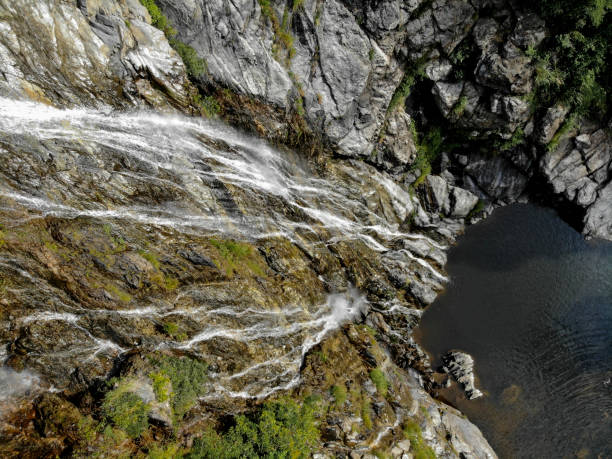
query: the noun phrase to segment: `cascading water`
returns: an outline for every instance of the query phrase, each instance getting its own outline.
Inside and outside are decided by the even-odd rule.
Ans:
[[[146,112],[110,113],[83,109],[62,110],[37,103],[0,99],[0,154],[12,157],[0,174],[0,210],[11,214],[15,225],[47,217],[63,219],[89,219],[126,226],[136,225],[154,231],[252,241],[283,238],[306,250],[339,241],[360,242],[395,266],[416,270],[434,286],[447,281],[423,254],[439,254],[445,247],[424,236],[400,231],[400,223],[416,210],[414,198],[387,177],[358,161],[331,162],[326,172],[316,171],[290,152],[280,152],[259,141],[216,122]],[[172,301],[151,301],[134,309],[120,304],[111,309],[83,308],[76,299],[54,293],[21,316],[10,319],[14,327],[44,326],[47,321],[61,322],[64,331],[78,338],[78,346],[73,341],[52,350],[54,358],[69,360],[75,364],[104,355],[115,357],[133,347],[116,341],[112,332],[100,324],[117,317],[143,322],[158,323],[166,318],[186,317],[198,332],[161,341],[139,340],[139,346],[199,353],[207,360],[210,342],[230,342],[245,354],[241,362],[214,367],[208,396],[261,397],[296,384],[303,355],[330,331],[357,316],[367,306],[364,297],[354,289],[328,295],[323,304],[287,304],[280,308],[266,308],[256,304],[239,307],[222,297],[213,302],[200,300],[206,286],[180,286]],[[23,268],[23,262],[6,254],[0,260],[0,268],[14,273],[44,295],[54,289]],[[398,246],[397,241],[410,241],[409,246]],[[405,308],[395,305],[390,312]]]

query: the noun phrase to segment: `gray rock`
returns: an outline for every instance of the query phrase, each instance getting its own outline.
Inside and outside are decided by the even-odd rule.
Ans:
[[[584,226],[583,233],[588,237],[602,238],[612,240],[612,181],[598,192],[596,200],[588,209],[584,219]]]
[[[448,214],[450,210],[449,190],[447,182],[439,176],[431,175],[427,175],[426,181],[430,192],[427,195],[427,201],[429,204],[431,210],[435,212],[441,212]]]
[[[463,82],[452,83],[440,82],[436,82],[432,88],[432,94],[434,95],[437,106],[445,117],[448,117],[452,109],[460,99],[464,86]]]
[[[452,64],[446,59],[437,59],[429,62],[425,67],[425,73],[428,78],[433,81],[438,81],[446,79],[452,70]]]
[[[538,140],[541,144],[545,145],[549,143],[565,119],[569,109],[561,105],[556,105],[556,106],[549,108],[541,122],[538,134]]]
[[[522,194],[526,187],[528,178],[505,158],[499,155],[491,157],[477,154],[470,155],[470,161],[464,170],[477,184],[480,189],[487,193],[491,198],[505,202],[513,202]],[[473,191],[473,188],[467,188]]]
[[[467,398],[471,400],[483,396],[482,392],[477,389],[474,384],[474,376],[473,372],[474,362],[472,357],[466,353],[458,351],[450,351],[442,357],[443,369],[446,372],[450,374],[461,384],[465,391]]]
[[[470,192],[459,187],[452,186],[450,196],[451,208],[450,217],[461,218],[465,218],[478,202],[479,198]]]
[[[396,166],[404,166],[412,163],[415,159],[417,150],[412,132],[412,118],[404,111],[403,107],[397,107],[387,118],[383,133],[376,152],[376,163],[389,171]]]
[[[537,47],[546,36],[545,22],[536,15],[531,13],[517,17],[516,27],[510,36],[510,40],[517,46],[525,50],[530,47]]]

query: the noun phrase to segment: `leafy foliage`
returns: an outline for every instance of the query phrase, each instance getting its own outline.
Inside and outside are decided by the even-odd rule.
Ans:
[[[162,357],[152,359],[153,363],[160,371],[151,375],[156,391],[156,395],[161,394],[164,387],[168,380],[171,384],[172,389],[169,395],[171,406],[176,417],[182,418],[187,411],[193,406],[199,396],[205,394],[204,384],[207,378],[208,365],[204,362],[187,357],[180,358],[169,356],[160,356]]]
[[[386,396],[388,388],[388,382],[383,372],[378,367],[370,371],[370,378],[376,387],[379,394],[383,396]]]
[[[440,127],[434,127],[428,131],[421,141],[419,141],[415,129],[413,135],[415,142],[417,145],[417,155],[415,160],[411,167],[412,170],[420,170],[420,175],[412,185],[414,189],[423,182],[426,177],[431,171],[431,164],[438,156],[442,150],[443,142],[442,132]]]
[[[184,62],[188,75],[195,78],[202,76],[207,72],[207,64],[204,59],[199,57],[195,49],[189,45],[173,38],[168,41]]]
[[[404,424],[403,428],[404,436],[410,441],[411,447],[411,451],[415,459],[436,459],[436,456],[433,450],[427,445],[423,439],[421,430],[419,426],[416,422],[409,420]]]
[[[589,115],[599,118],[607,115],[610,93],[610,73],[608,65],[610,54],[609,44],[612,37],[612,21],[609,16],[612,4],[609,0],[543,0],[539,2],[529,2],[525,1],[527,7],[534,8],[539,15],[545,19],[547,26],[551,28],[552,34],[538,51],[531,49],[527,53],[536,56],[536,97],[539,105],[548,106],[558,103],[567,104],[576,115]]]
[[[165,35],[169,38],[174,36],[177,32],[168,22],[168,20],[156,4],[154,0],[140,0],[141,4],[147,9],[151,18],[152,25],[159,29],[163,31]]]
[[[135,438],[141,435],[148,427],[148,416],[150,408],[139,396],[130,390],[130,383],[126,381],[119,384],[118,387],[108,392],[105,397],[102,406],[102,411],[106,417],[110,420],[118,427],[127,433],[128,436]]]
[[[291,399],[285,399],[281,401],[266,403],[261,409],[249,416],[242,415],[235,418],[235,425],[225,432],[220,434],[210,430],[195,442],[193,450],[188,457],[192,459],[234,459],[243,458],[298,459],[310,457],[311,452],[319,437],[319,432],[314,422],[313,407],[309,404],[305,403],[301,406]]]
[[[343,405],[346,400],[347,395],[346,388],[344,385],[333,385],[330,391],[334,399],[336,405],[339,406]]]

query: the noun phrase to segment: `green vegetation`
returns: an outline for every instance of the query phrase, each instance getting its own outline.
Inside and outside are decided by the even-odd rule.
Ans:
[[[135,438],[141,435],[148,427],[148,416],[150,408],[139,396],[130,391],[132,384],[128,381],[124,381],[119,383],[118,387],[108,392],[105,397],[102,406],[102,411],[107,419],[111,420],[115,425],[127,433],[128,436]]]
[[[207,72],[207,62],[202,58],[200,58],[194,48],[178,40],[171,38],[169,41],[170,45],[174,48],[184,62],[188,75],[194,78],[200,77]]]
[[[59,249],[58,245],[54,242],[49,241],[45,241],[44,244],[46,248],[53,252],[57,253]]]
[[[74,447],[74,457],[100,458],[117,457],[128,457],[127,451],[121,451],[122,445],[126,443],[127,437],[126,433],[119,429],[105,424],[104,422],[98,423],[91,416],[82,417],[78,422],[77,426],[77,441]]]
[[[608,112],[610,93],[609,44],[612,39],[612,21],[609,16],[612,4],[609,0],[542,0],[538,2],[528,2],[524,0],[528,7],[534,9],[546,22],[552,33],[538,50],[529,49],[527,53],[536,59],[536,99],[539,106],[547,107],[560,103],[570,107],[571,112],[579,116],[590,115],[598,119],[604,118]]]
[[[547,146],[547,150],[551,151],[555,150],[558,146],[561,140],[570,130],[574,128],[576,121],[577,115],[574,113],[567,118],[562,125],[555,134]]]
[[[160,268],[160,264],[158,259],[156,255],[150,252],[143,250],[139,250],[138,252],[140,256],[151,263],[155,268],[155,269],[159,269]]]
[[[207,96],[203,98],[199,93],[195,93],[193,97],[193,103],[201,108],[204,115],[209,118],[214,117],[218,115],[221,109],[220,105],[216,98],[212,96]]]
[[[403,428],[404,436],[410,441],[411,447],[411,452],[414,456],[415,459],[436,459],[436,456],[433,450],[427,445],[423,439],[421,429],[417,423],[411,420],[405,422]]]
[[[161,289],[167,292],[170,292],[174,290],[178,287],[179,283],[178,279],[171,276],[166,276],[161,272],[157,272],[149,276],[151,281],[157,285]]]
[[[483,211],[485,206],[485,202],[482,200],[480,198],[474,207],[469,213],[466,218],[468,221],[479,214]]]
[[[290,23],[290,15],[288,7],[286,5],[283,15],[282,21],[279,20],[273,7],[270,0],[258,0],[262,13],[262,15],[270,21],[274,34],[274,40],[272,48],[272,52],[276,60],[279,60],[279,51],[281,48],[286,50],[287,58],[284,64],[288,67],[288,63],[295,54],[295,50],[293,46],[293,37],[289,31]],[[293,11],[297,10],[301,4],[301,0],[298,0],[293,2]]]
[[[362,400],[361,409],[361,415],[364,425],[367,429],[371,429],[373,425],[370,414],[371,410],[371,405],[370,401],[367,397]]]
[[[467,105],[468,100],[466,96],[462,95],[452,109],[453,114],[457,117],[461,117],[461,116],[464,112]]]
[[[342,406],[345,402],[347,397],[347,393],[346,388],[344,385],[333,385],[330,391],[332,395],[334,398],[335,404],[338,406]]]
[[[165,334],[171,337],[176,340],[183,341],[187,339],[187,334],[183,332],[179,329],[179,325],[174,322],[166,322],[162,324],[162,328]]]
[[[319,433],[314,421],[313,408],[308,404],[299,405],[291,399],[285,399],[280,401],[265,403],[261,409],[248,416],[241,415],[235,418],[235,424],[225,432],[219,433],[209,430],[199,439],[195,442],[193,450],[187,457],[193,459],[233,459],[244,458],[253,459],[257,458],[284,459],[304,459],[309,457],[319,438]]]
[[[172,391],[172,387],[170,378],[164,373],[160,371],[156,373],[151,373],[149,376],[152,382],[154,391],[157,401],[163,403],[169,399],[171,395]]]
[[[370,378],[376,387],[379,394],[383,396],[386,396],[388,389],[388,382],[384,374],[381,369],[377,368],[370,371]]]
[[[410,95],[412,89],[416,82],[424,77],[424,64],[427,60],[427,56],[420,59],[409,68],[405,72],[402,80],[396,89],[387,108],[387,113],[391,113],[395,107],[404,105],[407,97]]]
[[[163,446],[159,446],[157,445],[151,448],[147,456],[147,459],[174,459],[178,458],[183,457],[180,451],[180,447],[177,443],[173,443]]]
[[[506,151],[510,150],[524,142],[525,138],[523,129],[519,127],[516,129],[511,138],[503,142],[497,142],[496,147],[501,151]]]
[[[257,275],[265,275],[262,269],[253,258],[254,252],[253,247],[247,244],[230,240],[221,240],[213,238],[210,242],[218,251],[220,255],[224,260],[226,265],[226,273],[229,277],[236,271],[241,264],[245,265]]]
[[[168,22],[168,20],[156,4],[154,0],[140,0],[140,2],[148,11],[152,21],[152,25],[161,30],[162,30],[167,37],[170,38],[176,35],[176,31]]]
[[[167,394],[174,414],[178,419],[182,418],[187,411],[194,405],[198,397],[205,394],[204,385],[207,378],[207,373],[208,365],[198,360],[187,357],[182,358],[166,356],[151,359],[153,363],[159,371],[150,375],[153,382],[157,397],[159,390],[163,398],[163,392],[167,381],[171,382],[171,391]]]
[[[114,295],[120,301],[124,303],[128,303],[132,300],[132,296],[126,292],[122,290],[113,284],[108,284],[105,286],[105,290]]]
[[[411,166],[411,170],[419,170],[420,174],[416,181],[412,185],[413,188],[418,187],[430,173],[432,168],[432,163],[438,156],[442,149],[443,143],[443,139],[440,127],[432,127],[423,138],[420,142],[415,128],[413,131],[413,136],[415,143],[417,146],[417,155],[415,161]],[[414,124],[412,126],[414,129]]]

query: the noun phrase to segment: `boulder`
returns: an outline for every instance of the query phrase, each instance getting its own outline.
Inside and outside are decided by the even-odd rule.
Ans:
[[[476,388],[474,384],[474,372],[473,374],[474,361],[472,357],[466,353],[458,351],[450,351],[442,357],[443,370],[453,376],[458,383],[461,384],[465,391],[467,398],[470,400],[481,397],[483,395],[481,391]]]

